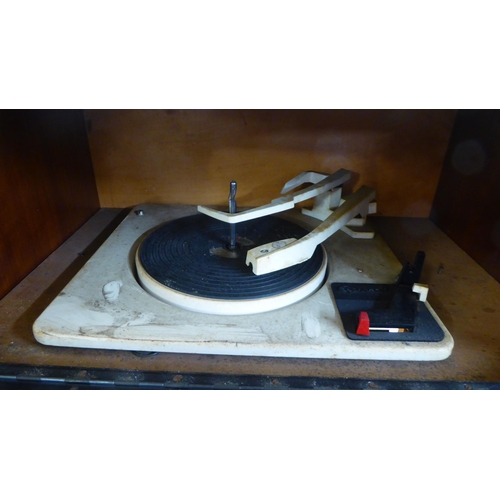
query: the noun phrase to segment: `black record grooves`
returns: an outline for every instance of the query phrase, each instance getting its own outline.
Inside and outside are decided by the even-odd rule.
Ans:
[[[252,272],[252,268],[245,263],[247,251],[255,247],[271,242],[288,238],[300,238],[308,233],[305,229],[291,222],[273,216],[269,216],[237,224],[237,251],[230,251],[228,247],[230,230],[229,224],[214,219],[203,214],[198,214],[166,223],[151,233],[141,244],[139,252],[139,260],[147,274],[155,280],[166,287],[188,295],[206,298],[237,301],[270,297],[294,290],[311,280],[318,272],[322,266],[324,257],[321,246],[317,247],[311,259],[303,263],[281,270],[258,276]]]

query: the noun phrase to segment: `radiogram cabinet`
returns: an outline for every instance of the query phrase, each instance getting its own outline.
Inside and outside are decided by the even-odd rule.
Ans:
[[[500,382],[500,202],[500,112],[492,110],[0,110],[0,189],[2,204],[0,215],[0,376],[5,384],[24,381],[87,385],[98,380],[132,385],[182,386],[203,373],[230,385],[249,384],[256,387],[329,386],[358,382],[358,386],[397,384],[420,387],[441,384],[464,388]],[[305,360],[162,354],[143,358],[131,352],[49,347],[36,343],[30,330],[34,320],[70,280],[134,205],[145,203],[222,205],[227,202],[229,180],[238,180],[238,207],[260,206],[274,198],[286,181],[305,170],[329,173],[343,167],[356,173],[345,188],[349,193],[365,183],[377,190],[378,213],[371,220],[401,263],[412,259],[417,250],[425,250],[427,258],[423,277],[430,285],[429,300],[456,340],[452,357],[436,363],[329,360]]]

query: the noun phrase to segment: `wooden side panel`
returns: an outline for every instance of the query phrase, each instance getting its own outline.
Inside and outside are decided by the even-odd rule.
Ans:
[[[1,110],[0,115],[0,198],[2,205],[0,212],[0,299],[100,208],[82,111],[65,110],[53,111]]]
[[[457,117],[432,210],[431,219],[467,253],[498,281],[500,281],[500,110],[469,110],[459,112]]]
[[[258,206],[278,197],[284,183],[302,171],[311,170],[330,173],[340,168],[347,168],[358,174],[348,188],[352,190],[366,184],[377,189],[380,215],[428,217],[437,185],[455,115],[452,110],[112,110],[89,110],[85,112],[89,131],[89,140],[100,199],[101,207],[123,207],[143,203],[226,204],[230,180],[238,181],[238,206]]]

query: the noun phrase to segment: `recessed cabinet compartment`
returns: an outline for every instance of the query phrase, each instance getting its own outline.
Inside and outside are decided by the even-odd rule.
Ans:
[[[71,369],[113,369],[191,372],[365,378],[442,381],[498,382],[500,343],[496,330],[500,315],[500,206],[497,199],[500,186],[500,112],[485,110],[35,110],[0,110],[0,194],[4,205],[0,215],[0,357],[2,366],[52,366]],[[378,259],[378,268],[346,251],[329,261],[329,273],[342,268],[352,281],[375,283],[378,276],[387,276],[386,282],[398,280],[395,269],[412,260],[417,251],[425,251],[426,259],[420,281],[428,286],[427,301],[455,340],[452,353],[437,360],[379,360],[364,355],[357,359],[301,359],[276,353],[272,359],[221,352],[213,355],[161,352],[146,358],[122,348],[57,347],[39,344],[32,333],[33,323],[94,255],[126,217],[144,221],[131,210],[139,206],[195,207],[199,205],[227,208],[229,181],[237,181],[238,211],[263,205],[278,197],[285,183],[305,170],[329,174],[343,168],[354,173],[342,190],[347,197],[364,185],[375,189],[377,213],[367,216],[371,227],[393,255],[389,260]],[[301,327],[308,350],[313,348],[316,332],[314,310],[309,321],[301,316]],[[344,243],[347,234],[339,233],[332,245],[353,249],[361,245]],[[132,250],[123,265],[130,266],[134,258]],[[295,209],[311,208],[306,200]]]

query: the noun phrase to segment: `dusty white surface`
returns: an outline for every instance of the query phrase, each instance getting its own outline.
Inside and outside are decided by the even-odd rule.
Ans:
[[[329,284],[330,282],[393,283],[402,267],[384,242],[377,234],[373,240],[355,240],[341,232],[336,233],[324,244],[329,256],[328,280],[315,294],[293,305],[270,312],[242,316],[214,315],[191,312],[167,304],[153,297],[140,287],[136,279],[134,261],[135,252],[140,242],[152,229],[169,220],[197,213],[195,207],[169,205],[142,205],[135,207],[115,231],[37,320],[33,327],[35,338],[43,344],[59,346],[186,353],[321,358],[391,360],[438,360],[447,358],[451,353],[454,341],[446,328],[444,341],[436,343],[373,342],[352,341],[345,336]],[[297,212],[287,216],[311,228],[319,223]],[[135,210],[144,210],[144,216],[135,215]]]

